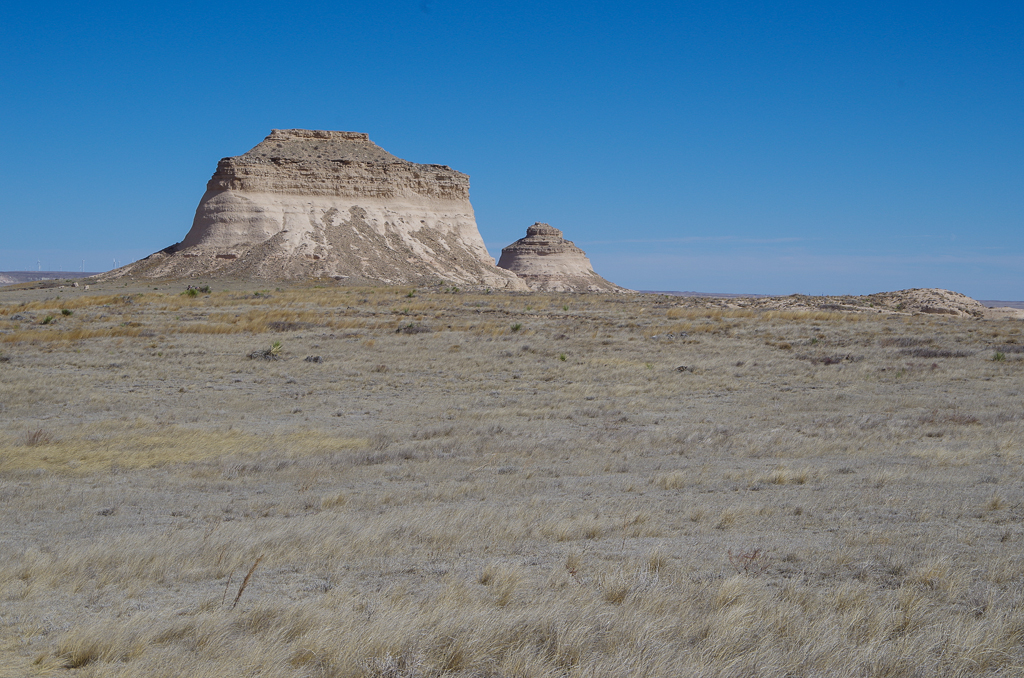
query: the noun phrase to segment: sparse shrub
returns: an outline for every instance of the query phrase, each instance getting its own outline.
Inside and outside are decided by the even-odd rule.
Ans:
[[[247,356],[251,359],[276,360],[280,358],[281,352],[283,347],[280,341],[275,341],[269,349],[259,349],[252,352]]]
[[[495,604],[499,607],[506,607],[512,600],[523,579],[523,573],[519,568],[497,565],[492,563],[486,566],[479,579],[480,583],[489,586],[493,586],[495,597]]]
[[[603,599],[612,604],[618,605],[625,601],[626,598],[633,587],[633,581],[623,573],[619,572],[607,577],[603,577],[600,584]]]
[[[665,569],[669,563],[669,558],[659,548],[655,548],[647,557],[646,562],[646,567],[649,572],[656,573]]]
[[[492,583],[499,571],[499,567],[496,563],[492,562],[486,565],[478,578],[479,583],[486,586]]]
[[[70,309],[65,308],[61,310],[61,314],[66,317],[69,316],[73,315],[74,311]]]
[[[734,508],[727,508],[722,510],[718,520],[715,524],[715,529],[724,530],[730,528],[737,522],[739,515],[738,511]]]
[[[879,345],[883,347],[902,347],[900,348],[914,347],[934,343],[934,338],[926,337],[888,337],[880,340]]]
[[[810,479],[811,473],[809,469],[801,469],[797,470],[784,467],[779,467],[766,476],[762,476],[757,480],[777,485],[790,484],[804,484]]]
[[[415,289],[411,289],[405,296],[408,298],[414,298],[415,296]]]
[[[656,476],[653,482],[659,488],[665,490],[674,490],[683,489],[686,483],[686,479],[685,475],[682,471],[677,470],[666,473],[660,474]]]
[[[559,360],[563,362],[565,362],[567,359],[567,354],[563,353],[560,353],[559,356]]]
[[[343,493],[340,492],[333,495],[325,496],[321,498],[320,506],[322,509],[326,509],[343,506],[347,503],[347,496]]]
[[[936,409],[926,414],[919,416],[918,421],[923,424],[944,424],[967,425],[979,424],[981,420],[975,415],[967,412],[963,412],[957,408],[947,410],[940,410]]]
[[[191,298],[198,297],[198,290],[192,287],[190,287],[181,293],[182,296],[186,296]]]
[[[1006,360],[1006,355],[1002,352],[997,352],[993,356],[991,360],[995,362],[1002,362]]]
[[[582,586],[583,584],[579,576],[579,572],[582,565],[582,557],[580,553],[576,551],[571,551],[567,556],[565,566],[566,571],[573,579],[575,581]]]
[[[511,327],[511,331],[513,332],[517,332],[521,330],[522,328],[522,324],[520,323],[514,323]]]
[[[40,325],[47,325],[53,322],[56,319],[52,316],[48,315],[41,321]]]
[[[899,352],[902,355],[921,358],[954,358],[969,357],[973,355],[973,352],[958,350],[954,351],[952,350],[929,348],[915,348],[913,349],[904,349]]]
[[[37,429],[26,434],[25,439],[25,446],[33,447],[50,444],[53,440],[52,434],[42,429]]]
[[[428,674],[424,672],[425,659],[422,653],[409,650],[398,654],[387,653],[382,656],[375,656],[360,663],[360,667],[363,671],[363,675],[371,676],[375,678],[419,678]]]
[[[863,356],[856,356],[852,354],[844,355],[805,356],[797,356],[801,359],[806,359],[813,363],[825,365],[831,365],[840,364],[844,362],[858,362],[863,360]]]
[[[762,574],[769,568],[770,564],[760,548],[753,548],[749,549],[745,549],[734,552],[730,549],[727,556],[730,564],[736,570],[738,574]]]
[[[267,323],[267,329],[280,332],[300,330],[308,329],[317,326],[313,323],[297,321],[271,321]]]
[[[986,511],[996,511],[1006,507],[1006,502],[1002,495],[997,492],[992,494],[985,504]]]

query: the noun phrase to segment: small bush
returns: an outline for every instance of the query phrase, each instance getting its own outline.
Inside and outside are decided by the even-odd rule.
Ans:
[[[66,317],[69,316],[73,315],[73,310],[65,308],[61,310],[61,314]]]
[[[52,323],[55,319],[53,316],[47,315],[41,322],[40,324],[45,325]]]
[[[25,439],[25,446],[33,447],[50,444],[53,440],[52,434],[42,429],[37,429],[26,434]]]
[[[667,473],[663,473],[656,476],[652,483],[664,490],[676,490],[685,488],[686,484],[686,476],[682,471],[676,470]]]
[[[995,362],[1003,362],[1007,359],[1003,352],[996,352],[993,356],[991,360]]]
[[[728,561],[739,574],[760,574],[765,572],[769,568],[770,564],[760,548],[753,548],[734,552],[730,549],[728,552]]]
[[[522,328],[522,324],[520,323],[516,323],[511,326],[511,331],[513,332],[517,332],[521,330]]]
[[[252,352],[248,355],[249,359],[279,360],[282,349],[282,345],[280,341],[275,341],[269,349],[259,349]]]

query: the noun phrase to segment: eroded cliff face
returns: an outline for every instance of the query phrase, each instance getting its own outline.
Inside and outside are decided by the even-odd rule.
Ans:
[[[532,291],[596,292],[627,291],[596,274],[584,252],[570,241],[564,239],[561,231],[545,223],[538,222],[527,228],[527,236],[504,248],[497,266],[513,272],[525,281]]]
[[[324,276],[365,278],[398,285],[436,279],[459,284],[524,290],[528,287],[514,274],[496,267],[480,236],[469,199],[469,177],[443,165],[416,164],[395,157],[360,133],[306,130],[275,130],[262,142],[244,155],[221,159],[197,209],[191,229],[182,242],[110,274],[152,277],[201,275],[288,278]]]

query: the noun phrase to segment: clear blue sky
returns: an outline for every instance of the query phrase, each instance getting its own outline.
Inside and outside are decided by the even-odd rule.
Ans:
[[[1017,2],[514,2],[467,0],[383,0],[347,3],[59,3],[3,3],[0,19],[0,270],[50,269],[108,270],[115,259],[125,263],[183,239],[217,159],[246,152],[276,127],[361,131],[399,158],[447,165],[471,175],[471,196],[482,235],[494,256],[535,221],[550,222],[587,251],[598,273],[622,285],[642,289],[776,293],[867,293],[911,287],[945,287],[982,299],[1024,299],[1024,3]]]

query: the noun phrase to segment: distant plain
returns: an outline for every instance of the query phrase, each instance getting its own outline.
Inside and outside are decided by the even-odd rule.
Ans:
[[[426,289],[219,281],[191,294],[185,281],[0,290],[0,675],[163,676],[1019,676],[1024,669],[1024,323],[949,316],[744,308],[742,302],[657,295],[504,294],[437,286]]]

